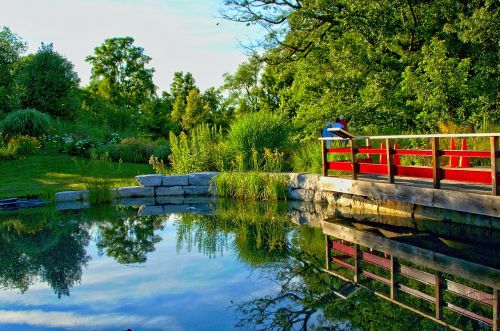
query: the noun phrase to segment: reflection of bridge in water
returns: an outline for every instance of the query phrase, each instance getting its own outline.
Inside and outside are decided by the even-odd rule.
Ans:
[[[378,296],[453,329],[460,329],[468,322],[476,323],[478,327],[498,330],[499,319],[500,259],[498,245],[489,245],[471,244],[441,238],[435,235],[416,232],[417,231],[387,226],[375,226],[343,220],[335,220],[322,222],[326,248],[326,272],[355,285],[370,289]]]

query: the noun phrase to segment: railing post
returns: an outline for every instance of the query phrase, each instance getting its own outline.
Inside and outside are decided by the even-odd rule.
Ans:
[[[499,179],[496,172],[500,172],[500,162],[498,162],[497,158],[497,154],[500,150],[499,145],[499,137],[490,137],[491,153],[491,165],[492,187],[492,195],[496,196],[500,195],[500,177]]]
[[[441,272],[436,272],[435,277],[435,297],[436,315],[436,319],[440,320],[442,319],[442,315],[443,309],[442,302],[443,298],[442,297],[443,293],[442,282],[442,277]]]
[[[440,188],[440,170],[439,149],[439,140],[436,136],[431,138],[432,150],[432,159],[433,181],[433,187],[436,188]]]
[[[321,141],[322,149],[322,153],[323,171],[323,176],[328,176],[328,172],[327,155],[327,144],[326,140],[322,139]]]
[[[500,305],[499,300],[500,299],[499,294],[499,290],[495,288],[493,290],[493,323],[492,328],[493,326],[493,331],[498,331],[499,327],[499,309]]]
[[[353,180],[357,180],[358,174],[358,168],[356,156],[357,151],[355,146],[354,145],[355,141],[352,139],[350,139],[350,152],[351,156],[352,172],[352,178]]]
[[[326,270],[330,270],[330,252],[331,240],[330,240],[328,235],[326,233],[325,235],[325,245],[326,249],[325,253],[326,261]]]
[[[391,272],[391,280],[390,287],[391,285],[390,292],[390,297],[393,301],[394,300],[396,299],[397,285],[397,279],[398,267],[399,269],[397,258],[392,255],[391,255],[390,259],[391,265],[390,274]]]
[[[354,275],[353,279],[355,284],[356,284],[359,282],[360,264],[360,248],[358,244],[354,244]]]
[[[388,139],[385,139],[386,147],[387,168],[388,178],[388,182],[390,183],[394,183],[394,174],[393,159],[392,150],[390,146],[390,139],[386,138]]]

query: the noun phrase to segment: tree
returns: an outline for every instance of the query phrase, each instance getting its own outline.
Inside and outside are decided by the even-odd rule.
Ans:
[[[0,31],[0,113],[3,111],[8,112],[16,108],[17,104],[17,100],[15,92],[15,69],[21,54],[26,51],[26,45],[19,36],[12,32],[9,28],[4,26]]]
[[[88,56],[85,60],[92,65],[90,88],[93,92],[100,95],[109,101],[118,105],[132,108],[136,108],[154,95],[156,88],[153,82],[152,77],[154,70],[153,68],[145,68],[152,58],[144,54],[144,49],[134,45],[134,39],[130,37],[120,37],[114,38],[106,39],[103,44],[94,49],[94,55]]]
[[[194,79],[191,73],[187,72],[185,75],[183,72],[175,72],[174,74],[173,81],[170,86],[170,93],[174,101],[173,108],[171,115],[172,121],[177,122],[181,122],[183,117],[186,110],[187,102],[187,98],[189,93],[192,89],[196,88]]]
[[[140,108],[141,112],[141,115],[139,119],[139,130],[142,135],[155,139],[162,137],[167,138],[170,131],[178,132],[178,125],[172,123],[170,115],[172,111],[172,102],[171,97],[168,93],[164,93],[162,97],[155,97],[142,104]]]
[[[197,88],[193,88],[189,93],[187,99],[185,111],[182,117],[182,127],[186,132],[193,128],[197,125],[205,122],[207,113],[205,111],[203,100],[202,96]]]
[[[19,87],[19,95],[21,108],[33,108],[45,113],[51,114],[55,117],[61,117],[70,118],[74,116],[79,106],[78,90],[79,80],[72,63],[54,50],[52,44],[42,44],[37,53],[26,56],[20,60],[20,67],[17,76],[17,80]]]

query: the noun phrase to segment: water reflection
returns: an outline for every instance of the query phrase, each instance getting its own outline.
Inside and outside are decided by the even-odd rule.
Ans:
[[[2,214],[0,220],[0,285],[7,290],[14,289],[29,297],[28,289],[36,284],[47,283],[61,301],[72,293],[72,300],[63,305],[47,296],[30,298],[32,312],[46,309],[49,316],[62,316],[60,311],[70,311],[86,322],[93,317],[113,324],[78,325],[78,329],[164,329],[167,323],[179,329],[227,329],[234,328],[268,330],[349,329],[407,329],[434,330],[444,328],[435,314],[428,318],[396,304],[386,283],[373,275],[390,280],[390,270],[372,263],[364,268],[360,261],[357,278],[346,264],[355,265],[352,248],[363,243],[356,242],[357,233],[368,233],[381,239],[394,238],[415,250],[424,249],[452,259],[474,259],[457,275],[448,276],[449,269],[439,269],[448,286],[456,289],[475,288],[477,292],[493,295],[492,287],[498,288],[498,279],[484,270],[498,270],[500,266],[495,249],[434,234],[435,240],[422,240],[431,237],[412,228],[404,228],[399,232],[387,227],[337,218],[327,223],[314,222],[315,227],[299,224],[323,215],[320,207],[279,203],[263,203],[220,200],[212,203],[210,211],[205,200],[202,208],[194,201],[145,208],[127,207],[111,207],[74,211],[57,212],[52,209],[30,210],[14,214]],[[389,255],[400,258],[400,274],[413,268],[413,279],[398,289],[413,288],[428,298],[436,293],[416,283],[431,274],[432,265],[421,264],[419,259],[410,259],[412,264],[404,263],[405,256],[398,256],[384,240],[382,246],[364,245],[360,253],[373,253],[371,261],[391,262]],[[458,298],[445,297],[442,301],[487,316],[490,320],[481,322],[456,313],[445,315],[448,324],[467,329],[489,329],[493,323],[493,306],[470,301],[472,297]],[[401,291],[396,295],[406,306],[421,310],[432,308],[427,302]],[[344,300],[337,295],[347,281],[362,285],[363,289]],[[6,321],[2,317],[12,299],[0,294],[0,330]],[[203,215],[189,214],[165,214],[165,210],[202,211]],[[472,270],[473,277],[462,281],[466,270]],[[346,238],[346,227],[351,228],[352,238]],[[339,232],[332,232],[332,226],[345,227]],[[64,321],[63,327],[72,327],[72,322]],[[92,306],[97,301],[103,311]]]

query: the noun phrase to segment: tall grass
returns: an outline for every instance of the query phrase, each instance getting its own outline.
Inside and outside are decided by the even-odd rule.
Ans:
[[[239,199],[260,200],[286,200],[286,196],[288,183],[288,176],[279,174],[271,174],[253,171],[249,172],[224,172],[213,178],[211,185],[213,193],[220,197],[227,197]]]
[[[9,138],[17,136],[24,135],[35,137],[39,137],[46,133],[50,128],[52,124],[52,120],[49,115],[34,109],[23,109],[14,111],[8,114],[2,123],[1,130],[4,137]]]
[[[291,163],[293,171],[296,172],[322,174],[322,163],[321,142],[317,141],[310,141],[302,143],[292,152],[291,159]]]
[[[113,169],[113,165],[110,159],[107,155],[99,156],[92,152],[91,157],[91,161],[84,166],[80,164],[76,163],[81,172],[85,188],[89,191],[89,202],[92,206],[96,206],[110,203],[112,199],[111,189],[111,185],[109,184],[109,180],[116,169]],[[100,173],[103,175],[97,178],[87,175],[90,173]],[[118,166],[120,168],[120,162]]]

